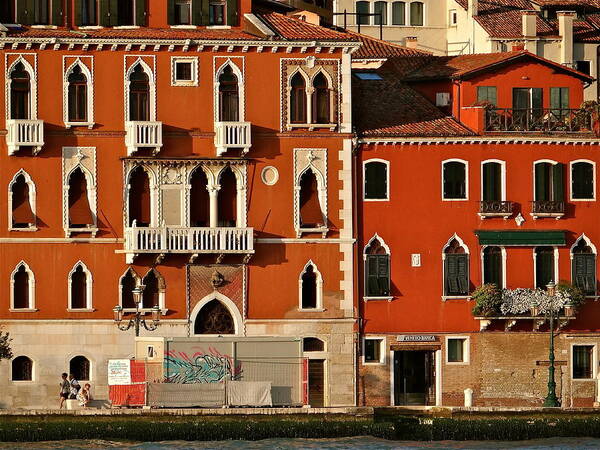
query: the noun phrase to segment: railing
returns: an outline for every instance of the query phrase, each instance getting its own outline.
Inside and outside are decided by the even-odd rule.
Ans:
[[[592,116],[589,112],[579,109],[554,109],[550,108],[530,109],[493,108],[486,110],[485,125],[485,130],[489,132],[537,132],[560,133],[585,133],[593,131],[593,121]]]
[[[158,153],[163,145],[162,136],[162,122],[140,121],[130,121],[126,123],[126,145],[129,156],[140,148],[152,148],[154,154]]]
[[[532,214],[537,215],[560,215],[564,214],[565,210],[565,201],[541,200],[531,201],[532,205]]]
[[[215,145],[217,152],[217,156],[220,156],[231,148],[241,148],[243,153],[247,153],[251,145],[251,126],[250,122],[215,122]]]
[[[490,201],[480,201],[480,205],[479,212],[480,215],[512,215],[512,201],[502,201],[492,200]]]
[[[253,253],[253,228],[236,228],[232,227],[206,228],[170,227],[137,227],[127,228],[125,235],[125,250],[132,252],[175,253]]]
[[[13,155],[21,147],[34,147],[34,154],[37,154],[41,149],[44,144],[44,122],[40,120],[12,119],[6,119],[7,131],[7,136],[6,138],[9,155]]]

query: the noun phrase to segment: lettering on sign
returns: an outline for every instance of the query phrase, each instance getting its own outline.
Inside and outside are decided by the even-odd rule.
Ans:
[[[108,385],[131,385],[131,377],[130,360],[126,359],[121,359],[117,360],[108,360]]]
[[[421,255],[419,254],[412,254],[411,257],[411,266],[414,267],[421,267]]]
[[[438,338],[434,335],[398,335],[397,337],[397,341],[400,342],[436,342]]]

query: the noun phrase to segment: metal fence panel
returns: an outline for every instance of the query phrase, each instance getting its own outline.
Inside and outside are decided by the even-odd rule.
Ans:
[[[225,387],[224,383],[205,383],[183,384],[161,383],[148,383],[147,405],[153,407],[170,407],[174,408],[183,407],[220,407],[225,404]]]

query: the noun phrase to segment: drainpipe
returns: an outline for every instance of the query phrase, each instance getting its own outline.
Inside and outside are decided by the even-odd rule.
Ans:
[[[358,352],[360,347],[361,327],[360,316],[360,306],[358,280],[358,251],[353,251],[353,293],[356,304],[356,309],[353,304],[355,326],[354,341],[355,347],[353,353],[354,379],[354,405],[359,407],[359,384],[360,377]],[[352,209],[353,233],[354,247],[358,247],[358,235],[359,237],[357,208],[358,202],[358,185],[357,181],[358,175],[358,153],[360,146],[356,134],[354,134],[352,145],[352,172],[354,175],[352,178]]]
[[[573,67],[573,24],[576,13],[573,11],[558,11],[557,13],[559,25],[559,34],[561,38],[560,51],[560,63],[569,67]]]

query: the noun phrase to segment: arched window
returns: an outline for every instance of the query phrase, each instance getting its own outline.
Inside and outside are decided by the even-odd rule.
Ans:
[[[223,227],[235,227],[237,223],[237,181],[235,175],[229,166],[222,171],[219,181],[220,187],[218,194],[218,226]]]
[[[307,111],[306,104],[307,100],[306,91],[306,83],[304,78],[300,72],[296,72],[296,74],[291,78],[290,83],[290,123],[298,123],[302,124],[307,123]]]
[[[129,180],[129,191],[128,206],[129,226],[133,226],[134,220],[137,227],[148,227],[151,223],[151,203],[150,182],[149,177],[145,170],[140,165],[131,172]]]
[[[133,290],[139,283],[139,279],[137,275],[133,269],[129,268],[121,278],[120,283],[121,307],[125,309],[135,309],[136,305],[133,296]]]
[[[325,346],[324,342],[320,339],[312,337],[305,337],[303,340],[303,352],[321,352],[325,351]]]
[[[488,246],[483,251],[483,284],[494,284],[500,289],[504,288],[503,275],[503,261],[502,248],[495,246]]]
[[[383,161],[367,161],[364,165],[364,200],[388,200],[388,163]]]
[[[69,373],[72,374],[77,381],[90,381],[90,361],[86,357],[82,356],[75,356],[70,360],[69,365]]]
[[[563,181],[564,173],[563,164],[545,161],[534,163],[535,171],[535,201],[540,202],[555,201],[564,201],[564,185]]]
[[[467,199],[467,176],[466,163],[462,161],[451,160],[443,162],[443,198],[450,200],[463,200]]]
[[[98,18],[98,9],[97,0],[81,0],[81,8],[80,15],[81,13],[81,18],[79,22],[82,26],[93,26],[98,25],[97,16]],[[78,13],[76,10],[76,14]]]
[[[142,298],[142,309],[150,309],[156,306],[163,308],[164,306],[165,285],[164,280],[158,271],[151,269],[143,279],[142,283],[144,286]]]
[[[369,9],[370,1],[357,1],[355,9],[357,16],[357,24],[364,25],[368,25],[370,22]]]
[[[130,83],[129,90],[129,121],[150,121],[150,91],[149,78],[141,64],[138,64],[131,73],[129,79]]]
[[[330,95],[328,81],[322,72],[318,73],[313,80],[312,109],[312,122],[319,124],[328,124],[332,122],[330,115]]]
[[[219,76],[219,121],[226,121],[235,122],[239,121],[239,104],[238,79],[231,67],[232,66],[227,65]]]
[[[376,1],[374,4],[374,13],[379,15],[374,16],[375,21],[375,25],[387,25],[387,5],[388,5],[387,1]]]
[[[370,242],[365,250],[364,259],[365,257],[365,297],[390,297],[390,256],[387,248],[376,235]]]
[[[92,302],[91,301],[92,286],[91,274],[82,262],[78,262],[69,275],[69,309],[75,310],[78,309],[91,309]]]
[[[322,309],[322,288],[323,283],[322,278],[315,264],[311,261],[309,261],[304,268],[300,276],[300,309]]]
[[[424,3],[416,1],[418,2],[410,2],[410,26],[423,26],[424,22]]]
[[[191,184],[190,197],[190,227],[208,227],[210,220],[209,213],[210,209],[209,205],[210,201],[208,190],[208,180],[206,174],[199,166],[192,174],[190,184]]]
[[[583,161],[578,161],[571,164],[571,196],[573,200],[592,200],[595,198],[594,173],[594,163]]]
[[[215,334],[219,335],[230,334],[235,334],[235,325],[233,317],[225,305],[216,299],[210,301],[201,309],[196,318],[194,325],[194,334]]]
[[[11,275],[11,309],[17,310],[30,309],[34,309],[35,282],[33,273],[27,265],[23,262],[20,262]]]
[[[36,221],[32,206],[32,201],[34,200],[35,192],[30,192],[30,187],[24,174],[20,173],[16,177],[12,183],[10,188],[12,217],[11,218],[11,228],[30,228],[35,226]]]
[[[88,188],[86,176],[81,168],[77,167],[70,175],[69,180],[68,202],[69,210],[69,228],[82,228],[94,225],[94,220],[88,197]]]
[[[300,196],[299,200],[300,210],[300,228],[319,228],[325,226],[324,217],[319,200],[318,185],[317,179],[315,174],[309,167],[302,175],[300,179]]]
[[[573,284],[583,291],[587,295],[596,295],[596,256],[593,249],[588,243],[583,236],[578,239],[576,244],[572,249],[572,280]]]
[[[18,356],[12,360],[11,365],[11,377],[12,381],[33,381],[33,361],[26,356]]]
[[[535,255],[535,274],[536,288],[545,289],[550,282],[556,283],[555,272],[555,266],[556,262],[555,255],[555,251],[553,247],[541,246],[543,247],[536,247],[534,251]]]
[[[461,296],[468,295],[469,291],[469,256],[465,248],[457,238],[453,238],[448,243],[444,249],[443,257],[444,263],[444,296]]]
[[[11,82],[10,85],[10,89],[11,119],[22,120],[31,119],[31,78],[29,73],[22,62],[18,62],[13,68],[10,75]]]
[[[401,1],[396,1],[392,3],[392,25],[397,25],[404,26],[406,23],[406,3]]]
[[[82,71],[81,67],[77,64],[68,76],[68,118],[69,122],[88,122],[88,98],[87,85],[88,81],[86,76]]]

